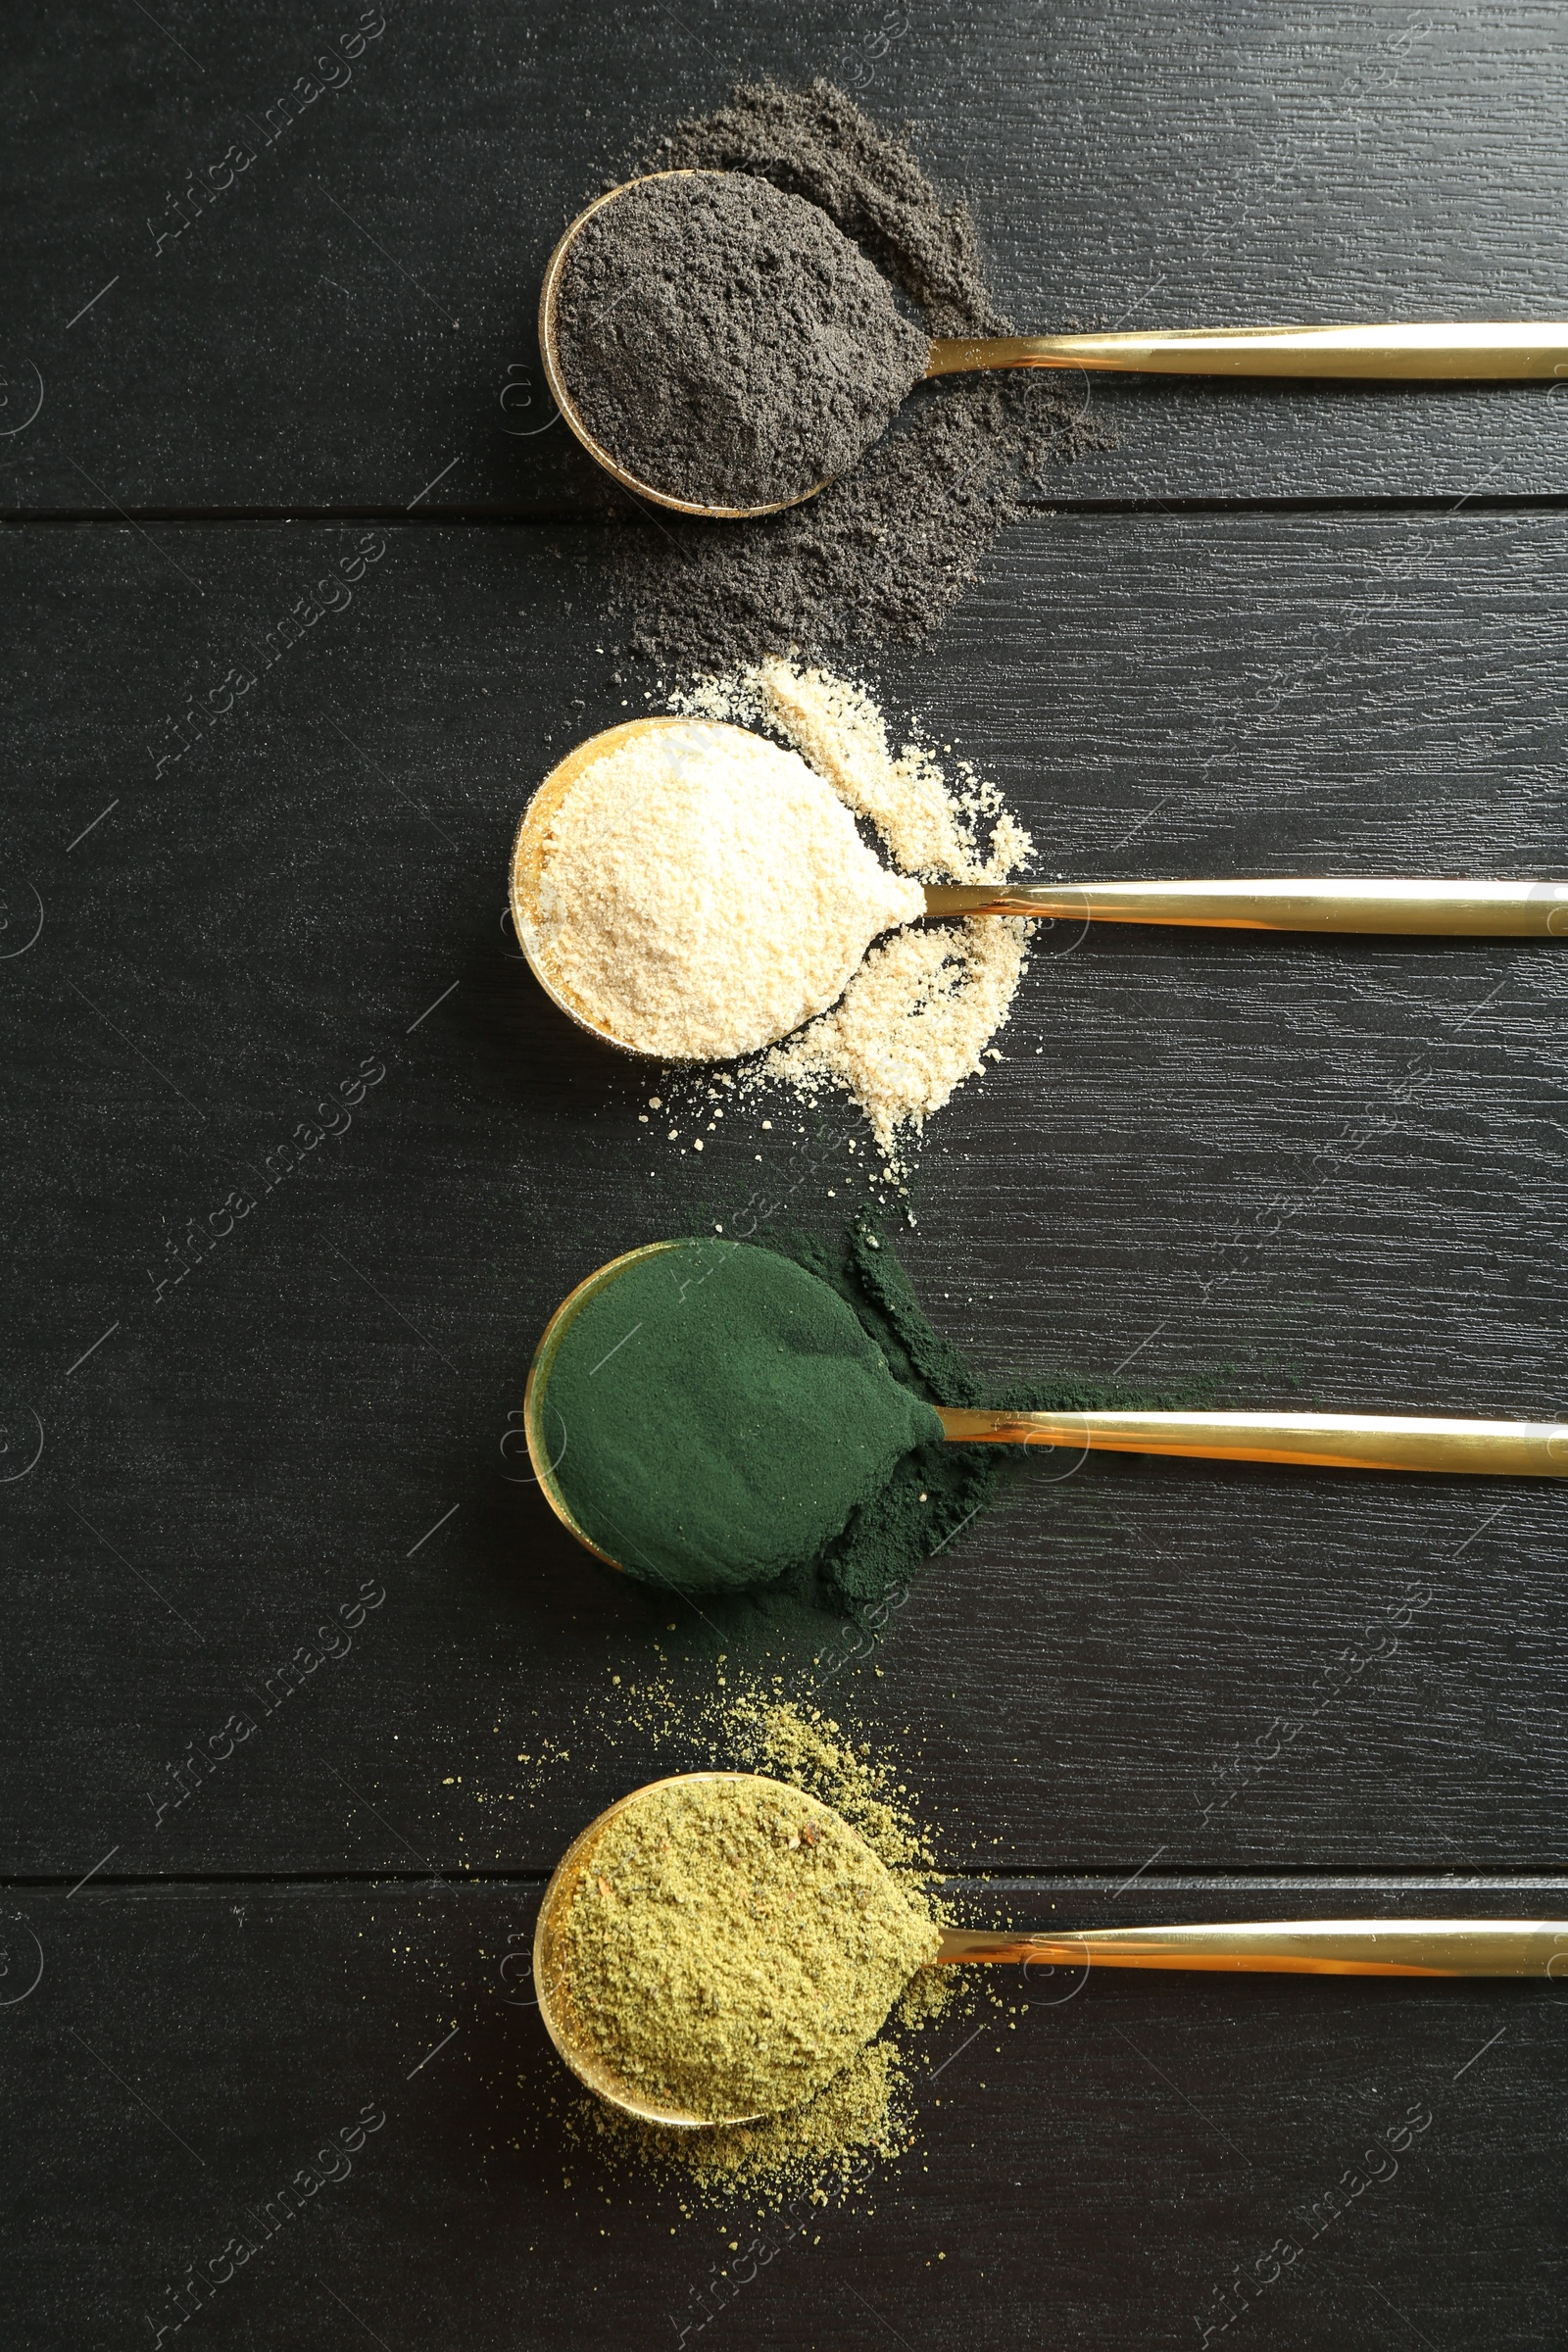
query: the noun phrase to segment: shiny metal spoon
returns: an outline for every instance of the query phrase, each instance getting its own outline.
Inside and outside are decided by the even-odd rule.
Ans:
[[[937,1408],[949,1443],[1036,1446],[1330,1469],[1568,1479],[1568,1423],[1441,1417],[1228,1412],[1115,1411],[1007,1412],[990,1409]],[[605,1263],[567,1295],[548,1321],[530,1366],[523,1402],[524,1435],[534,1475],[553,1512],[581,1545],[615,1569],[624,1565],[592,1540],[574,1517],[557,1475],[570,1442],[570,1432],[552,1422],[547,1395],[552,1365],[567,1330],[581,1309],[643,1258],[691,1245],[668,1240],[644,1246]],[[720,1252],[723,1242],[704,1246]]]
[[[993,1963],[1074,1969],[1094,1967],[1439,1979],[1467,1977],[1559,1979],[1568,1976],[1568,1920],[1379,1919],[1375,1920],[1302,1920],[1072,1931],[976,1931],[945,1927],[934,1965]],[[586,2033],[572,1984],[563,1931],[574,1898],[609,1824],[671,1786],[719,1782],[771,1789],[780,1784],[753,1774],[709,1772],[668,1777],[632,1791],[602,1813],[573,1840],[547,1885],[536,1926],[533,1960],[535,1993],[546,2030],[564,2062],[597,2096],[640,2120],[673,2128],[709,2128],[759,2121],[758,2115],[710,2118],[649,2106],[609,2065]],[[862,1845],[850,1826],[834,1815],[844,1838]]]
[[[1027,916],[1045,919],[1336,934],[1568,938],[1568,882],[1519,880],[1352,879],[1286,877],[1177,881],[1094,881],[1082,883],[925,886],[925,913],[931,917]],[[540,901],[545,845],[551,824],[578,780],[603,756],[637,738],[693,724],[679,716],[644,716],[611,727],[579,744],[545,777],[528,804],[514,839],[509,875],[514,933],[539,985],[564,1013],[602,1042],[623,1052],[646,1054],[648,1048],[600,1022],[552,970]],[[705,720],[702,725],[753,741],[747,730]]]
[[[1553,380],[1568,365],[1568,322],[1476,321],[1126,332],[933,340],[926,377],[985,369],[1036,368],[1352,380],[1457,381]],[[565,384],[559,352],[557,306],[563,270],[573,241],[596,213],[646,182],[668,177],[728,176],[717,172],[669,172],[646,174],[605,192],[569,224],[551,256],[540,292],[539,338],[549,387],[569,429],[600,466],[633,494],[680,513],[711,519],[748,519],[803,503],[827,485],[823,481],[791,500],[741,508],[696,502],[668,494],[631,474],[591,433]]]

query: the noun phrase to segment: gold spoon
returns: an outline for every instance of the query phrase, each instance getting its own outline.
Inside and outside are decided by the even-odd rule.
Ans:
[[[1076,1969],[1094,1967],[1416,1978],[1508,1977],[1557,1979],[1568,1975],[1568,1920],[1302,1920],[1030,1933],[944,1928],[934,1965],[995,1963]],[[605,2101],[648,2123],[686,2128],[755,2122],[758,2115],[712,2118],[648,2106],[608,2064],[584,2031],[566,1960],[564,1928],[577,1889],[611,1822],[674,1785],[719,1782],[776,1788],[764,1775],[710,1772],[668,1777],[632,1791],[602,1813],[572,1841],[547,1886],[538,1917],[533,1951],[534,1983],[541,2018],[560,2055],[586,2085]],[[841,1836],[863,1848],[854,1830],[835,1814]]]
[[[1568,323],[1478,321],[1327,326],[1284,326],[932,340],[926,377],[984,369],[1077,368],[1129,372],[1417,381],[1549,381],[1568,368]],[[630,492],[680,513],[714,519],[744,519],[781,511],[818,493],[825,481],[790,500],[741,508],[690,501],[666,493],[629,473],[589,430],[564,382],[558,345],[557,311],[561,278],[569,250],[589,219],[632,189],[665,177],[727,176],[716,172],[667,172],[642,175],[602,194],[570,223],[551,255],[540,293],[539,337],[548,386],[569,429],[594,460]]]
[[[1005,1412],[989,1408],[936,1408],[951,1443],[1024,1445],[1322,1468],[1568,1479],[1568,1424],[1442,1417],[1120,1410]],[[555,1357],[575,1316],[631,1266],[656,1254],[689,1245],[668,1241],[646,1245],[608,1261],[572,1290],[548,1321],[529,1368],[523,1405],[524,1435],[534,1475],[553,1512],[578,1543],[607,1564],[621,1570],[621,1563],[590,1538],[575,1518],[555,1472],[564,1456],[560,1435],[547,1426],[548,1386]]]
[[[1287,877],[1183,881],[1104,881],[1080,883],[925,886],[925,915],[932,917],[1025,916],[1080,922],[1096,921],[1312,933],[1568,938],[1568,882],[1514,880],[1350,879]],[[550,968],[549,932],[540,911],[544,852],[549,829],[578,780],[600,758],[655,731],[688,727],[694,722],[678,716],[645,716],[608,728],[577,745],[546,776],[527,805],[514,840],[509,877],[514,933],[537,981],[559,1009],[604,1043],[625,1053],[646,1054],[649,1048],[614,1031],[588,1009]],[[705,732],[719,726],[746,742],[757,741],[747,730],[703,720]]]

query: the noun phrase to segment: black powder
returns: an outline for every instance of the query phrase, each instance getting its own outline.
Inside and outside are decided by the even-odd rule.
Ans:
[[[804,505],[747,522],[698,522],[670,514],[655,529],[625,530],[610,550],[609,596],[626,618],[629,650],[667,666],[710,669],[794,648],[802,657],[822,660],[862,647],[926,637],[977,577],[980,564],[1000,528],[1027,512],[1028,466],[1081,448],[1075,416],[1054,399],[1030,398],[1014,387],[983,382],[956,389],[922,391],[912,410],[854,469]]]
[[[924,313],[931,335],[985,335],[1011,331],[985,285],[976,224],[962,200],[946,205],[906,145],[878,127],[845,93],[820,77],[804,91],[767,83],[738,87],[728,105],[706,118],[683,121],[639,161],[640,170],[706,169],[750,173],[810,201],[828,215]]]
[[[998,531],[1026,512],[1050,465],[1109,442],[1036,373],[947,378],[918,385],[888,431],[853,468],[804,505],[748,522],[704,522],[645,509],[635,527],[617,528],[608,556],[607,600],[624,619],[630,650],[669,667],[716,667],[793,647],[808,659],[929,634],[970,583]],[[963,201],[944,200],[904,143],[879,127],[843,92],[821,79],[805,89],[744,85],[713,115],[678,123],[627,171],[692,168],[750,174],[818,206],[920,311],[930,334],[991,334],[1011,330],[985,284],[976,226]]]
[[[704,504],[750,508],[798,498],[853,464],[881,433],[926,366],[930,337],[901,315],[886,280],[818,206],[745,172],[658,178],[635,187],[592,216],[573,243],[558,295],[557,324],[563,373],[589,430],[630,473],[654,489]]]

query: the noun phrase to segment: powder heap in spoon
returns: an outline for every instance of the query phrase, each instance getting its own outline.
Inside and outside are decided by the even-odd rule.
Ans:
[[[940,1938],[925,1908],[833,1811],[800,1789],[756,1775],[700,1775],[651,1788],[611,1817],[579,1873],[557,1945],[571,2026],[614,2078],[643,2105],[711,2121],[748,2117],[793,2106],[829,2082],[879,2030],[914,1972],[934,1959]]]
[[[606,750],[575,781],[548,826],[539,865],[539,931],[530,943],[549,978],[591,1024],[636,1050],[668,1058],[727,1058],[756,1050],[787,1034],[838,998],[876,935],[924,912],[922,886],[885,869],[861,842],[844,804],[799,757],[732,725],[680,720],[647,723]]]
[[[543,1395],[559,1487],[579,1526],[600,1548],[646,1582],[690,1593],[734,1591],[771,1584],[795,1564],[813,1558],[887,1483],[903,1456],[943,1437],[936,1411],[895,1378],[884,1356],[845,1300],[808,1270],[764,1248],[716,1242],[681,1245],[635,1259],[579,1308],[560,1339]]]
[[[882,275],[815,204],[746,173],[682,173],[637,182],[593,213],[572,241],[557,296],[557,339],[565,384],[589,431],[624,469],[651,489],[693,503],[735,509],[777,505],[803,497],[847,467],[880,435],[928,362],[929,338],[902,316]]]

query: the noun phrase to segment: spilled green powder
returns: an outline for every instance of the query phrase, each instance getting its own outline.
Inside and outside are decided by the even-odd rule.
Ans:
[[[1166,1400],[1062,1373],[988,1388],[924,1316],[906,1272],[866,1218],[836,1245],[791,1235],[759,1245],[695,1239],[639,1261],[583,1306],[562,1342],[545,1391],[550,1427],[563,1446],[556,1476],[571,1512],[596,1544],[641,1581],[685,1595],[769,1596],[858,1622],[994,1503],[1015,1448],[947,1444],[934,1404],[1042,1410],[1149,1405]]]
[[[701,2204],[731,2210],[746,2203],[760,2216],[791,2199],[814,2209],[843,2198],[865,2183],[874,2166],[895,2162],[914,2145],[910,2069],[901,2049],[885,2036],[864,2046],[822,2089],[799,2105],[746,2124],[692,2131],[645,2124],[584,2093],[567,2117],[567,2137],[631,2175],[661,2175],[680,2188],[688,2213]],[[921,1978],[955,1973],[933,1969],[919,1972]]]

